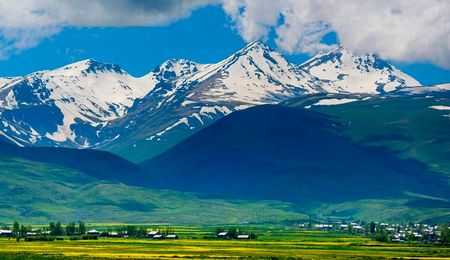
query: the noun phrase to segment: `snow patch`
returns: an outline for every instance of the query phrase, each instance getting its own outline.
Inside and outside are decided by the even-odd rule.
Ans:
[[[168,127],[164,130],[156,134],[145,139],[145,140],[150,141],[155,137],[157,136],[161,136],[167,132],[178,126],[178,125],[185,124],[189,127],[189,122],[188,118],[184,117],[180,119],[177,122],[172,125]]]
[[[338,105],[353,102],[358,101],[358,99],[353,99],[343,98],[341,99],[324,99],[320,100],[317,102],[312,105]]]
[[[437,105],[435,106],[430,106],[429,108],[437,110],[450,110],[450,106]]]
[[[24,145],[22,145],[22,144],[18,142],[14,139],[10,137],[2,131],[0,129],[0,135],[4,136],[6,138],[20,147],[24,147]]]

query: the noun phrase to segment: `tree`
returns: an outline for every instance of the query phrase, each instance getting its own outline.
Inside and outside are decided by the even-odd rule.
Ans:
[[[139,228],[136,235],[138,237],[143,237],[147,236],[147,228],[145,227],[139,227]]]
[[[85,223],[84,223],[80,221],[77,223],[79,223],[79,227],[78,230],[79,234],[84,235],[86,232],[86,228]]]
[[[307,225],[307,229],[311,229],[313,225],[312,224],[313,219],[312,221],[312,215],[309,215],[309,220]]]
[[[69,223],[65,228],[67,237],[68,236],[71,236],[76,234],[76,222],[74,221],[70,222]]]
[[[450,243],[450,230],[447,224],[442,224],[440,227],[441,231],[440,240],[441,243],[448,244]]]
[[[136,237],[138,232],[138,228],[136,226],[128,225],[125,230],[127,235],[130,237]]]
[[[407,235],[407,240],[408,242],[412,242],[416,240],[416,238],[414,234],[411,233]]]
[[[62,226],[60,222],[57,222],[55,225],[54,231],[54,235],[57,236],[62,236],[63,234],[63,230]]]
[[[369,226],[369,232],[372,234],[376,233],[375,232],[376,226],[374,222],[371,222]]]
[[[28,228],[24,225],[21,225],[20,228],[20,233],[22,236],[26,235],[27,231],[28,233]]]
[[[18,222],[16,220],[13,225],[13,229],[12,232],[13,230],[13,235],[16,237],[20,236],[19,235],[20,230],[20,226]]]
[[[378,230],[374,236],[374,238],[376,241],[385,242],[389,239],[388,238],[387,233],[382,230]]]
[[[51,234],[51,235],[55,236],[56,234],[55,224],[54,222],[50,222],[49,225],[49,230]]]

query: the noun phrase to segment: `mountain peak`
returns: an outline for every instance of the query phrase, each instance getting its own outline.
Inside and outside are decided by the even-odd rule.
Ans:
[[[82,60],[65,66],[57,70],[72,70],[81,71],[83,74],[105,72],[113,72],[118,74],[122,74],[126,72],[116,63],[104,63],[91,58],[83,60]]]
[[[421,84],[415,79],[399,70],[375,54],[364,54],[360,55],[352,52],[341,45],[330,51],[321,53],[300,65],[301,69],[309,74],[325,81],[334,83],[337,87],[337,92],[366,93],[380,93],[392,91],[409,86],[420,86]]]
[[[302,64],[301,66],[307,66],[313,62],[319,60],[323,62],[327,61],[331,61],[335,63],[340,63],[352,61],[360,65],[364,64],[365,69],[367,73],[367,66],[372,67],[376,69],[380,69],[380,70],[385,68],[389,70],[394,70],[393,66],[384,60],[378,55],[373,53],[371,54],[361,54],[355,53],[345,48],[342,44],[338,44],[335,48],[327,52],[320,53],[311,59]],[[361,70],[361,67],[357,68]]]
[[[204,65],[196,63],[196,62],[185,59],[170,59],[155,68],[151,73],[155,75],[159,80],[170,81],[185,77],[186,76],[196,72]]]
[[[268,52],[272,51],[269,46],[266,45],[266,44],[259,40],[257,40],[249,43],[241,49],[236,52],[235,54],[240,55],[244,55],[251,52]]]
[[[245,48],[252,47],[265,48],[269,48],[265,43],[260,40],[255,40],[249,43],[245,46],[243,47]]]
[[[257,69],[261,69],[261,67],[268,69],[264,64],[271,64],[270,66],[276,65],[280,63],[288,67],[288,62],[282,55],[277,52],[273,50],[267,45],[259,40],[257,40],[249,43],[241,49],[236,52],[225,60],[226,63],[233,63],[238,61],[242,62],[244,60],[249,60],[246,62],[250,62],[249,66],[252,64],[257,66]]]
[[[185,59],[177,59],[173,58],[166,61],[157,67],[164,67],[168,68],[178,66],[194,65],[198,65],[196,62]]]

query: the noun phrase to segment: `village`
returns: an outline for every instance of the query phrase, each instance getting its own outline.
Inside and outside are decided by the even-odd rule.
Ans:
[[[315,224],[305,223],[301,223],[296,225],[298,228],[308,230],[317,230],[333,232],[342,232],[372,237],[375,240],[383,242],[392,242],[399,243],[412,242],[435,243],[443,243],[448,244],[450,241],[450,228],[448,224],[434,225],[416,223],[400,224],[397,223],[373,222],[368,223],[364,222],[352,222],[346,223],[339,221],[331,223],[319,223]]]
[[[144,238],[156,240],[172,240],[181,239],[173,227],[164,227],[148,228],[144,226],[128,225],[112,228],[110,227],[105,230],[87,229],[86,223],[80,222],[71,222],[64,226],[60,223],[55,223],[51,222],[48,226],[34,227],[22,225],[15,221],[12,228],[5,225],[0,230],[0,237],[12,239],[30,241],[77,240],[95,240],[101,238]],[[301,230],[310,230],[326,232],[345,233],[360,236],[370,237],[374,240],[382,242],[403,243],[425,243],[450,244],[450,228],[448,224],[434,225],[415,223],[402,224],[379,222],[366,222],[360,221],[344,223],[343,221],[337,221],[332,223],[315,223],[307,222],[294,224],[293,228]],[[247,231],[252,228],[232,227],[216,227],[214,231],[201,238],[208,239],[235,240],[250,240],[257,239],[257,234]],[[249,222],[245,225],[252,225]],[[188,236],[185,232],[183,235]]]
[[[18,242],[22,239],[27,242],[36,241],[48,241],[69,239],[70,240],[95,240],[99,238],[145,238],[157,240],[164,240],[162,239],[174,240],[179,238],[174,229],[170,227],[157,228],[153,229],[142,226],[129,225],[103,230],[91,229],[87,230],[86,224],[82,222],[71,222],[64,227],[60,222],[55,223],[51,222],[48,226],[36,227],[21,225],[16,221],[11,229],[5,224],[0,231],[0,237],[7,238],[15,238]],[[255,233],[245,233],[239,228],[231,227],[227,229],[220,227],[216,229],[215,233],[205,237],[206,238],[246,240],[256,239]]]

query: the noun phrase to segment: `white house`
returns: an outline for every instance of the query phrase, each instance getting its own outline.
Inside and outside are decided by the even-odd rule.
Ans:
[[[99,235],[100,233],[100,232],[94,229],[95,230],[90,230],[86,233],[89,235]]]

